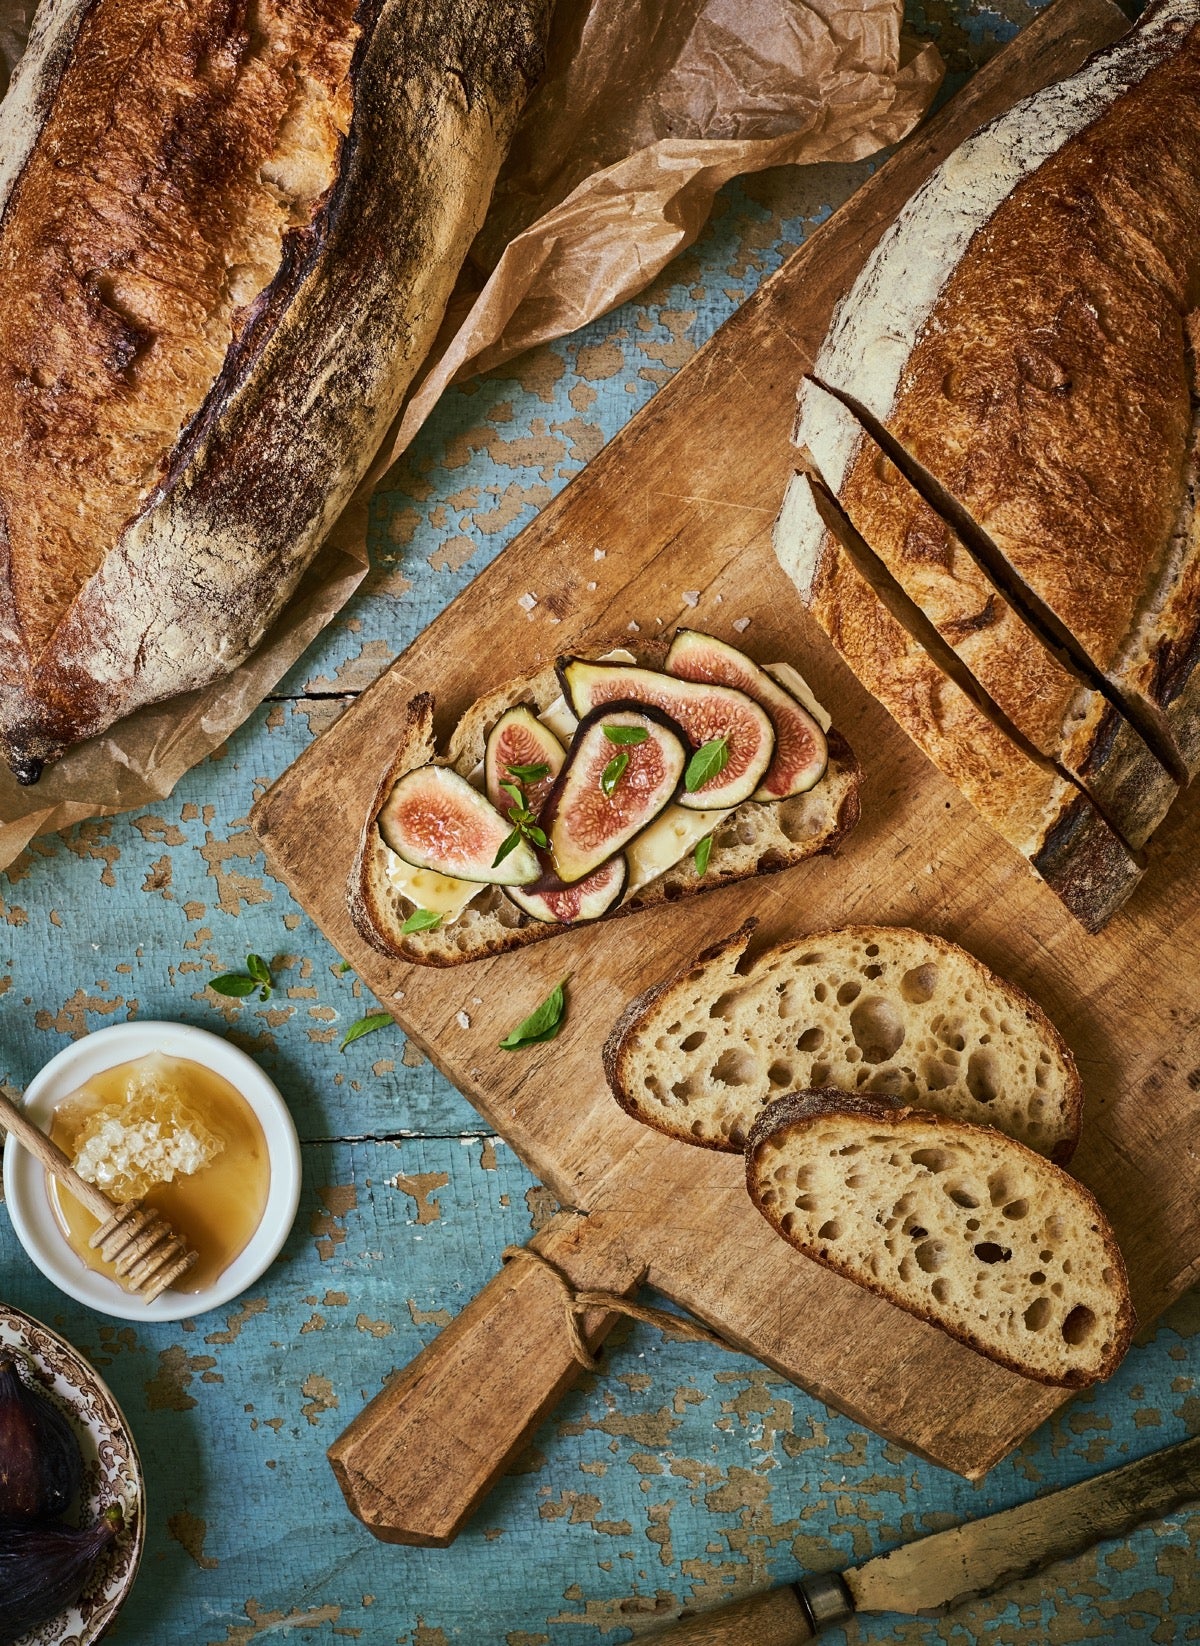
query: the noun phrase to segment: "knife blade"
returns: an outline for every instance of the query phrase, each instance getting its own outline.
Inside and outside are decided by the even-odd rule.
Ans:
[[[812,1638],[824,1625],[844,1622],[860,1611],[936,1616],[968,1601],[984,1597],[1059,1560],[1078,1555],[1099,1542],[1116,1538],[1200,1495],[1200,1436],[1070,1487],[1039,1496],[1026,1503],[904,1545],[845,1572],[809,1577],[681,1621],[647,1638],[669,1640],[671,1646],[795,1646]]]

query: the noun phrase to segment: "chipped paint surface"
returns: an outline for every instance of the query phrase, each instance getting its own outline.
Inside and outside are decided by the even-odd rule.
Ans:
[[[947,1475],[841,1418],[754,1362],[624,1324],[609,1339],[600,1371],[584,1376],[450,1551],[381,1546],[346,1513],[323,1451],[348,1420],[495,1273],[503,1247],[546,1225],[556,1203],[399,1031],[384,1031],[338,1052],[344,1029],[373,1002],[266,869],[245,821],[255,797],[667,379],[869,170],[866,165],[767,174],[723,191],[709,232],[637,303],[449,395],[372,506],[372,572],[365,589],[229,746],[150,810],[35,841],[0,884],[0,1084],[19,1089],[67,1041],[130,1016],[175,1018],[225,1033],[261,1062],[287,1096],[305,1145],[301,1212],[281,1258],[248,1295],[210,1316],[156,1328],[108,1322],[68,1302],[33,1271],[0,1219],[0,1284],[6,1297],[61,1330],[93,1357],[134,1424],[147,1473],[151,1520],[141,1580],[111,1639],[121,1646],[241,1646],[261,1639],[388,1646],[615,1646],[690,1607],[850,1562],[1200,1432],[1200,1298],[1184,1298],[1103,1390],[1075,1401],[978,1486]],[[1186,1512],[945,1620],[862,1619],[857,1641],[1042,1643],[1200,1640],[1200,1512]],[[934,0],[910,13],[962,76],[1030,15],[1022,0]],[[278,984],[270,1002],[226,1000],[205,985],[251,950],[270,958]]]

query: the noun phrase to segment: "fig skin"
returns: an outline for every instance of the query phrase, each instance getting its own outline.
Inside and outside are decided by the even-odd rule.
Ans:
[[[687,760],[688,743],[683,729],[662,711],[638,701],[608,701],[583,716],[574,735],[567,761],[559,774],[538,818],[547,836],[555,874],[561,883],[571,885],[588,878],[619,853],[676,799],[681,792]],[[629,755],[629,768],[613,805],[613,830],[604,841],[586,849],[579,843],[578,818],[575,839],[571,831],[573,807],[598,807],[598,770],[590,781],[582,768],[602,754],[605,761],[621,753]],[[648,744],[623,746],[614,744],[594,748],[592,734],[605,723],[628,725],[632,722],[649,731]],[[638,765],[643,758],[639,751],[653,746],[671,783],[658,783],[651,804],[648,796],[638,794]],[[631,820],[622,818],[622,809],[636,800],[642,801],[643,814]]]
[[[0,1356],[0,1518],[43,1520],[62,1514],[78,1494],[82,1481],[83,1461],[78,1439],[70,1421],[51,1400],[24,1382],[11,1355]]]
[[[775,727],[776,743],[770,766],[751,799],[765,803],[789,798],[812,789],[827,769],[828,749],[823,731],[805,707],[777,681],[733,645],[697,631],[682,628],[678,630],[666,657],[665,672],[688,681],[729,686],[752,698],[768,713]]]
[[[38,1522],[0,1517],[0,1646],[10,1646],[28,1632],[64,1611],[84,1593],[102,1555],[123,1528],[123,1517],[115,1506],[107,1510],[91,1528],[77,1529],[59,1522]]]
[[[748,694],[730,686],[696,682],[640,666],[560,656],[555,667],[565,696],[577,714],[594,713],[602,706],[614,707],[619,701],[657,709],[682,728],[686,747],[694,751],[710,739],[723,735],[729,754],[725,767],[696,790],[681,792],[677,800],[687,809],[707,810],[731,808],[750,798],[761,782],[775,753],[775,727],[768,712]]]

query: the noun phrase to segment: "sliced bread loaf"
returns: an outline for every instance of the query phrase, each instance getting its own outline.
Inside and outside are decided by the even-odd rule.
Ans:
[[[1082,1088],[1072,1055],[1057,1030],[1034,1001],[957,946],[919,931],[871,925],[819,932],[767,951],[744,964],[754,922],[750,923],[631,1003],[609,1037],[603,1055],[610,1086],[627,1113],[683,1141],[732,1152],[740,1151],[763,1106],[796,1087],[830,1086],[846,1092],[883,1094],[963,1119],[994,1125],[1059,1162],[1069,1160],[1079,1138]]]
[[[1127,1349],[1135,1321],[1123,1259],[1105,1216],[1088,1190],[1039,1155],[989,1128],[831,1090],[797,1092],[772,1103],[757,1120],[746,1146],[747,1183],[751,1198],[778,1232],[800,1251],[1024,1376],[1049,1384],[1080,1388],[1112,1374]]]

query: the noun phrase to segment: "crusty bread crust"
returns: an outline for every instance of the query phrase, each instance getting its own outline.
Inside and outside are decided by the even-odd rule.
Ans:
[[[1140,848],[1163,820],[1179,787],[1137,732],[1096,688],[1085,685],[1030,629],[1002,591],[994,585],[950,524],[931,507],[844,405],[812,379],[802,383],[795,437],[830,484],[826,466],[837,476],[842,451],[852,446],[857,455],[837,493],[839,502],[867,544],[971,672],[975,680],[1036,748],[1080,781],[1105,817],[1134,849]]]
[[[1059,1168],[1011,1138],[982,1127],[882,1100],[864,1098],[830,1090],[801,1091],[779,1098],[764,1111],[750,1135],[746,1149],[746,1179],[751,1198],[778,1233],[804,1255],[944,1331],[972,1349],[1034,1381],[1062,1387],[1083,1388],[1112,1376],[1126,1353],[1137,1323],[1123,1256],[1100,1205],[1088,1189]],[[866,1268],[838,1260],[828,1244],[810,1244],[785,1230],[780,1203],[767,1201],[757,1167],[764,1148],[795,1134],[802,1149],[805,1132],[825,1120],[852,1116],[895,1136],[898,1149],[905,1147],[905,1132],[931,1134],[995,1152],[998,1165],[1009,1159],[1053,1182],[1056,1199],[1063,1206],[1075,1205],[1100,1243],[1115,1311],[1111,1338],[1099,1363],[1090,1371],[1074,1367],[1057,1376],[1009,1353],[964,1322],[918,1308]]]
[[[914,197],[866,265],[836,317],[814,368],[820,378],[856,396],[992,539],[1018,577],[1052,610],[1126,703],[1127,711],[1190,775],[1200,767],[1195,666],[1200,657],[1200,537],[1195,528],[1195,371],[1187,321],[1200,277],[1200,131],[1178,115],[1200,98],[1200,7],[1195,0],[1159,0],[1131,33],[1067,80],[1027,100],[964,143]],[[844,473],[827,477],[834,489],[857,484],[867,456],[846,451]]]
[[[1030,1049],[1027,1089],[1001,1096],[996,1079],[986,1103],[971,1099],[980,1119],[1024,1140],[1050,1141],[1038,1151],[1064,1166],[1077,1147],[1082,1122],[1083,1086],[1070,1047],[1036,1001],[1020,988],[993,973],[966,950],[932,934],[883,926],[857,926],[817,931],[760,952],[748,966],[743,960],[758,922],[752,919],[628,1003],[610,1033],[601,1052],[606,1079],[619,1105],[634,1118],[689,1145],[739,1154],[761,1105],[771,1101],[791,1071],[775,1075],[765,1066],[777,1056],[794,1066],[801,1052],[790,1053],[812,1021],[836,1018],[838,1006],[811,1009],[804,988],[787,1005],[786,1034],[775,1034],[771,1011],[794,975],[819,979],[830,948],[842,960],[861,950],[876,961],[870,969],[878,984],[855,979],[849,964],[835,966],[830,990],[843,970],[857,990],[846,1009],[875,989],[913,1019],[893,1052],[857,1069],[854,1077],[869,1074],[873,1093],[900,1079],[899,1065],[912,1067],[904,1100],[941,1113],[962,1113],[960,1083],[928,1049],[914,1047],[924,986],[938,1002],[932,1013],[947,1036],[955,1025],[959,1038],[946,1054],[970,1074],[973,1056],[1004,1040]],[[743,1071],[721,1106],[738,1114],[738,1124],[718,1134],[708,1100],[713,1078],[702,1072],[738,1042],[754,1049],[755,1071]],[[958,1002],[953,980],[920,975],[930,965],[967,976],[973,1000]],[[723,1032],[713,1009],[733,992],[746,998],[746,1015],[730,1000],[731,1021]],[[825,1030],[812,1055],[827,1071],[838,1057]],[[666,1089],[676,1081],[691,1089],[686,1105],[673,1102]],[[921,1062],[932,1063],[934,1080],[922,1095]],[[968,1045],[965,1019],[981,1026]],[[699,1027],[702,1046],[682,1050]],[[1036,1129],[1029,1125],[1034,1102],[1041,1108]]]
[[[812,613],[864,685],[880,700],[915,743],[955,784],[997,832],[1021,853],[1088,931],[1099,930],[1131,892],[1143,870],[1085,795],[1049,763],[1030,757],[951,679],[891,612],[862,575],[820,508],[808,475],[794,477],[774,532],[777,556]]]
[[[0,265],[14,263],[24,291],[0,301],[0,538],[0,743],[25,772],[135,708],[218,679],[247,656],[281,608],[370,463],[435,332],[460,263],[481,222],[519,110],[540,66],[550,0],[370,0],[356,11],[347,0],[264,0],[253,28],[244,5],[163,8],[162,0],[94,0],[49,97],[6,103],[0,121],[0,154],[22,153],[0,225]],[[75,264],[38,227],[47,210],[61,219]],[[155,46],[142,77],[129,44],[139,25]],[[30,293],[24,246],[51,248]],[[104,132],[100,180],[90,181],[93,122]],[[72,512],[96,480],[96,520]]]
[[[349,908],[358,932],[380,952],[420,964],[447,967],[514,950],[574,930],[573,926],[536,921],[519,910],[498,888],[486,888],[450,926],[404,936],[400,932],[405,906],[387,884],[388,853],[374,824],[395,782],[405,772],[436,758],[432,727],[433,701],[426,693],[411,701],[399,735],[397,755],[382,779],[362,831],[348,889]],[[861,768],[845,739],[834,729],[828,734],[829,762],[825,775],[810,793],[777,803],[744,802],[717,830],[706,874],[699,878],[689,856],[600,918],[606,921],[752,877],[781,871],[820,853],[834,852],[859,819]],[[444,760],[466,777],[483,759],[488,731],[505,709],[524,701],[541,713],[561,694],[552,665],[532,678],[508,683],[476,701],[458,722]],[[640,659],[652,667],[661,663],[666,647],[661,643],[646,647]]]

